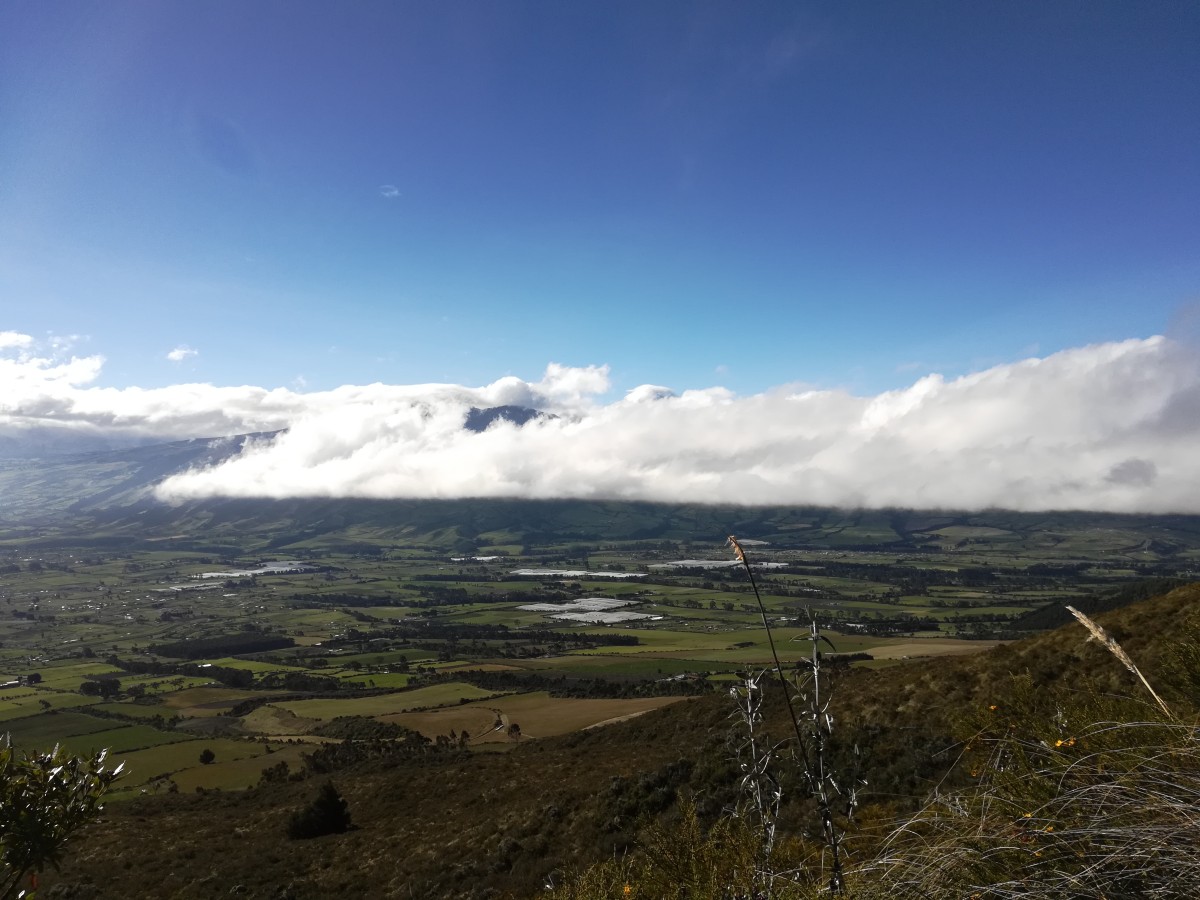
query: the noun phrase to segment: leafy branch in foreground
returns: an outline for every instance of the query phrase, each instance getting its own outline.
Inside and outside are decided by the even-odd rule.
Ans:
[[[74,757],[56,746],[52,751],[19,754],[7,739],[0,749],[0,860],[4,868],[0,876],[0,898],[5,899],[27,896],[20,886],[26,875],[39,873],[49,866],[58,866],[67,841],[83,826],[102,812],[101,800],[111,784],[120,776],[123,765],[109,769],[105,750],[91,757]]]

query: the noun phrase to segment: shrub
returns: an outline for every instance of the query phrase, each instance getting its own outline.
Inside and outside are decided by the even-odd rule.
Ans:
[[[351,817],[348,811],[348,804],[341,796],[331,782],[325,782],[310,805],[292,815],[289,821],[287,831],[289,837],[295,839],[307,839],[335,833],[343,833],[351,827]]]
[[[6,742],[0,749],[0,898],[16,897],[25,874],[41,872],[46,866],[57,866],[66,843],[76,832],[102,812],[100,801],[109,786],[120,774],[122,766],[110,770],[105,763],[107,750],[88,758],[71,756],[56,746],[52,751],[20,755]]]

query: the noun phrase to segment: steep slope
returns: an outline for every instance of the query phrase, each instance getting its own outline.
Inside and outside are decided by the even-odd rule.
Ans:
[[[154,486],[166,476],[194,467],[209,466],[230,458],[240,452],[248,441],[270,439],[271,434],[248,434],[228,438],[198,439],[76,454],[48,454],[35,457],[0,459],[0,521],[49,524],[61,521],[65,514],[77,515],[104,508],[126,508],[151,500]]]

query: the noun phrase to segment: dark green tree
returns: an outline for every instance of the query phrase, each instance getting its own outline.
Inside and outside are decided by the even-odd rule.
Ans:
[[[320,788],[316,797],[308,806],[292,815],[289,821],[287,830],[288,836],[294,839],[306,839],[334,833],[342,833],[349,829],[351,821],[347,802],[341,796],[331,782],[325,782]]]

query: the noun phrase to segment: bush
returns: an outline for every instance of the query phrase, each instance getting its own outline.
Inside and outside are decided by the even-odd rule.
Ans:
[[[330,781],[322,785],[317,795],[310,805],[292,815],[289,821],[287,831],[289,837],[293,839],[307,839],[335,833],[343,833],[351,827],[351,817],[348,811],[348,805]]]
[[[106,751],[89,758],[73,757],[57,747],[52,751],[20,755],[6,742],[0,748],[0,898],[19,897],[20,884],[26,874],[40,872],[48,865],[57,866],[66,843],[75,832],[102,812],[100,801],[110,784],[120,775],[121,765],[111,770],[106,763]]]

